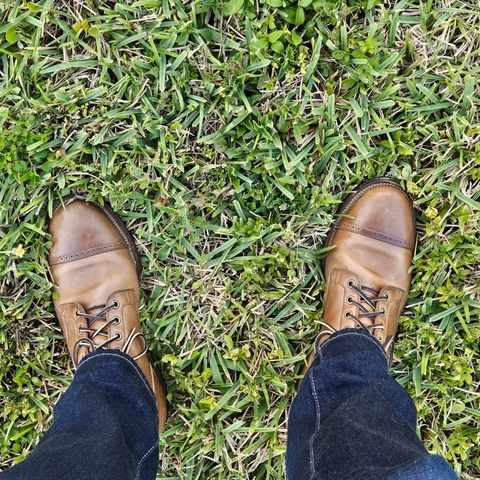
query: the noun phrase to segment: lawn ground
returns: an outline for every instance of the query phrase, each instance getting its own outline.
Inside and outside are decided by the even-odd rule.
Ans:
[[[49,245],[47,226],[55,200],[74,191],[99,202],[109,201],[134,233],[144,265],[142,318],[158,365],[167,378],[173,412],[161,441],[164,450],[157,479],[283,479],[287,413],[304,360],[321,322],[324,282],[320,267],[322,244],[343,194],[367,178],[385,174],[398,180],[415,198],[419,228],[411,295],[401,326],[392,373],[412,394],[419,412],[419,431],[428,449],[446,456],[463,479],[480,479],[479,313],[480,309],[480,145],[480,5],[477,0],[229,0],[37,0],[0,0],[0,469],[24,459],[50,425],[52,407],[71,379],[72,369],[53,310],[46,255]]]

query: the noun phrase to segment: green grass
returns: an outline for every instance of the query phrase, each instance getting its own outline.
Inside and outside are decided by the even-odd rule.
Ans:
[[[72,369],[53,310],[46,254],[49,246],[47,227],[55,199],[74,191],[95,201],[109,201],[135,234],[144,265],[142,321],[149,332],[150,346],[168,381],[173,412],[161,441],[164,448],[158,479],[283,479],[287,413],[304,360],[321,322],[324,282],[320,268],[322,244],[343,195],[364,179],[384,174],[396,179],[415,197],[419,230],[410,298],[401,326],[393,373],[412,395],[419,410],[419,431],[428,449],[446,456],[464,480],[480,477],[479,313],[480,129],[480,6],[477,0],[229,0],[38,0],[0,0],[0,469],[24,459],[49,427],[52,407],[70,381]]]

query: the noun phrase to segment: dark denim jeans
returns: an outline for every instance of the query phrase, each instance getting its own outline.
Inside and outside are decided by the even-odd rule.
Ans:
[[[442,457],[428,454],[416,433],[416,411],[413,402],[406,391],[389,375],[385,353],[379,343],[367,333],[357,329],[346,329],[333,335],[319,348],[294,400],[289,418],[287,453],[287,480],[457,480],[457,476],[449,465]]]
[[[379,344],[371,337],[357,330],[346,330],[332,336],[320,349],[301,386],[290,413],[287,455],[287,480],[431,480],[457,480],[450,466],[440,457],[427,454],[416,434],[416,413],[413,403],[403,388],[388,376],[385,355]],[[56,405],[54,424],[29,457],[13,468],[0,474],[0,480],[155,480],[158,463],[158,419],[155,399],[145,379],[131,358],[118,351],[100,350],[89,355],[82,361],[68,390]]]
[[[155,480],[158,463],[158,416],[156,400],[144,376],[130,357],[117,350],[98,350],[84,357],[69,388],[57,404],[54,411],[54,423],[45,436],[27,459],[0,475],[0,480]]]

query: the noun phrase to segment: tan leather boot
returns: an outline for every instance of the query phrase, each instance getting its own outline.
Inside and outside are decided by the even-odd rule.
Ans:
[[[370,333],[381,343],[391,361],[393,353],[393,344],[397,329],[398,321],[407,300],[411,277],[409,270],[411,264],[416,235],[415,216],[411,200],[406,192],[395,182],[386,178],[376,178],[363,184],[343,202],[337,219],[327,239],[327,244],[336,247],[327,254],[325,263],[326,292],[322,328],[316,342],[317,347],[327,340],[332,333],[347,328],[360,328]]]
[[[84,356],[98,348],[119,349],[134,358],[147,379],[156,397],[159,413],[159,429],[163,429],[167,414],[166,388],[148,355],[146,340],[142,333],[139,318],[140,277],[141,269],[139,257],[133,240],[123,223],[110,208],[85,201],[76,197],[68,197],[55,209],[49,228],[53,243],[49,257],[49,263],[57,294],[54,302],[57,316],[65,336],[66,342],[75,367],[79,364]]]

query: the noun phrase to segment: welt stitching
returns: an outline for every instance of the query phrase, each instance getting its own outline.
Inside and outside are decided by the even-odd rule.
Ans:
[[[56,208],[55,207],[52,213],[52,218],[53,216],[57,211],[60,207],[64,207],[65,205],[60,202],[59,203]]]
[[[347,205],[345,209],[345,210],[351,206],[356,200],[362,196],[367,192],[372,189],[375,188],[380,185],[386,185],[395,188],[401,192],[410,202],[411,200],[409,196],[408,196],[404,190],[397,185],[393,183],[385,182],[378,182],[380,183],[373,184],[359,192],[354,195],[351,200]]]
[[[78,195],[74,195],[70,196],[67,197],[69,197],[66,202],[60,201],[59,201],[57,206],[53,209],[52,214],[52,218],[56,211],[61,208],[64,208],[75,201],[76,200],[86,201],[85,197]]]
[[[137,262],[136,262],[134,253],[131,246],[131,242],[130,242],[128,237],[127,236],[117,223],[116,219],[112,216],[108,210],[103,208],[101,205],[97,204],[100,209],[105,213],[117,230],[120,233],[124,240],[126,244],[129,251],[131,257],[135,265],[137,265]]]

